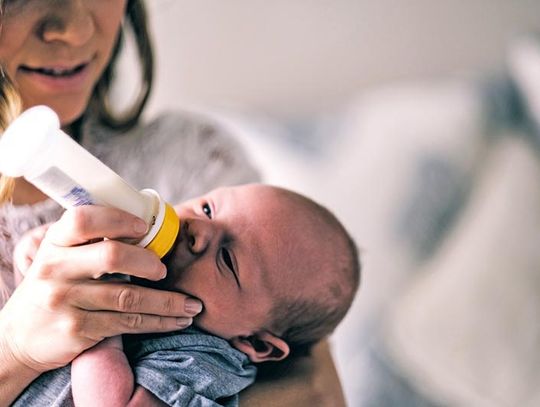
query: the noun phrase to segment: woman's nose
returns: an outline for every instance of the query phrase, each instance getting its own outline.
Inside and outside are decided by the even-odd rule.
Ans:
[[[81,46],[87,43],[92,37],[96,31],[94,16],[85,4],[84,0],[69,0],[65,1],[59,1],[52,3],[50,11],[43,19],[39,28],[40,35],[43,40],[47,42],[61,41],[73,46]]]

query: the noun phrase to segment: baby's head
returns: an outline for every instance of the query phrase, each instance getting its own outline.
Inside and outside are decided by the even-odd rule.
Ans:
[[[193,321],[196,326],[230,341],[232,345],[245,353],[255,362],[284,359],[291,351],[306,348],[332,332],[349,308],[358,286],[360,270],[357,250],[354,243],[343,227],[329,211],[309,199],[288,190],[259,184],[216,189],[202,197],[188,201],[176,207],[181,223],[181,230],[175,247],[167,259],[169,272],[162,286],[184,292],[200,299],[204,305],[204,311]]]

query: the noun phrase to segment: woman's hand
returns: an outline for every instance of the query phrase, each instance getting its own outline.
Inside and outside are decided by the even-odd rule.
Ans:
[[[28,235],[25,253],[17,252],[19,266],[31,263],[22,282],[0,313],[0,357],[4,359],[10,357],[26,368],[41,372],[65,365],[82,352],[107,337],[127,333],[160,332],[177,330],[188,326],[202,307],[199,301],[178,293],[155,290],[122,282],[103,281],[98,278],[106,273],[113,272],[154,280],[165,278],[166,268],[157,256],[149,250],[112,240],[101,240],[104,236],[110,239],[139,237],[145,233],[146,225],[135,217],[118,209],[96,206],[83,206],[66,212],[58,222]],[[34,251],[42,238],[40,250]]]

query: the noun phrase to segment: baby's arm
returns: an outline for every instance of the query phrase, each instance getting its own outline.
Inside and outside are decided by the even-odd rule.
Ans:
[[[76,406],[126,406],[133,395],[134,387],[134,377],[133,373],[123,349],[121,335],[103,340],[97,345],[83,353],[73,360],[71,370],[73,399]]]
[[[98,406],[122,407],[127,406],[167,406],[163,402],[143,387],[134,384],[134,376],[124,351],[121,336],[106,339],[83,353],[73,360],[71,369],[72,391],[75,407]]]

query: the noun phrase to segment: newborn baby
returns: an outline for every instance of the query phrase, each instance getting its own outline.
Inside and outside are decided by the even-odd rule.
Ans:
[[[204,305],[203,311],[194,319],[192,328],[169,334],[131,335],[107,339],[72,361],[71,371],[66,367],[42,375],[20,396],[15,405],[25,406],[46,404],[88,406],[137,405],[218,405],[237,405],[237,394],[254,381],[256,370],[252,363],[282,360],[288,356],[307,351],[312,345],[331,333],[350,307],[359,283],[360,267],[356,246],[342,225],[329,211],[306,197],[284,189],[260,184],[252,184],[217,189],[202,197],[188,201],[175,207],[182,223],[175,247],[164,260],[168,269],[167,277],[158,283],[143,281],[134,282],[164,289],[181,291],[201,300]]]

